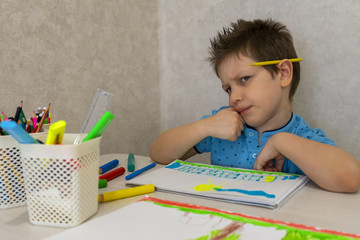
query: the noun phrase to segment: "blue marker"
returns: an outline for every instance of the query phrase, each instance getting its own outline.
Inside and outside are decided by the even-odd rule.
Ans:
[[[125,177],[126,180],[129,180],[146,171],[156,166],[156,163],[153,163],[149,165],[134,172],[130,174]]]
[[[119,164],[119,160],[117,159],[115,159],[103,165],[99,168],[99,174],[102,174],[117,166]]]
[[[23,143],[26,144],[39,144],[39,142],[32,137],[20,126],[14,121],[4,121],[0,123],[1,128],[2,128],[16,140],[21,144]]]

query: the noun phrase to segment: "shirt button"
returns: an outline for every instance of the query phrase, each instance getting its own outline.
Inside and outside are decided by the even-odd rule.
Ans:
[[[253,155],[252,153],[252,156],[255,160],[257,156],[257,155],[255,152]]]
[[[254,132],[249,132],[249,136],[252,137],[254,136]]]

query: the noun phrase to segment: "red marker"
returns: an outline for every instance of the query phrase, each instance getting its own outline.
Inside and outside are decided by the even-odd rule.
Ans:
[[[109,181],[125,173],[125,168],[123,167],[119,167],[121,168],[118,168],[103,175],[99,177],[100,180],[105,179],[108,181]]]

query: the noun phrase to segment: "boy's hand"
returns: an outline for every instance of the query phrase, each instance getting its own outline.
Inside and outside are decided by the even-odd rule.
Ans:
[[[220,111],[216,114],[215,115],[205,119],[209,122],[210,135],[209,133],[209,135],[213,137],[234,141],[241,135],[241,131],[245,130],[244,129],[244,121],[239,113],[234,110],[235,109],[229,108],[227,108]]]
[[[266,143],[262,150],[260,152],[254,164],[254,170],[264,171],[281,172],[282,172],[283,167],[285,159],[285,156],[280,153],[276,149],[273,145],[273,143],[270,138]],[[274,160],[275,158],[276,162],[275,164]]]

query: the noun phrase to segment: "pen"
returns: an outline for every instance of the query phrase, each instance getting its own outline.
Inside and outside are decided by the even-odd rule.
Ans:
[[[121,168],[118,168],[112,171],[100,176],[99,179],[99,180],[106,179],[108,181],[109,181],[125,173],[125,168],[123,167],[119,167]]]
[[[8,117],[4,114],[6,113],[2,112],[2,116],[3,120],[7,121],[8,119]]]
[[[113,120],[114,116],[111,112],[107,111],[104,114],[90,131],[87,135],[82,142],[85,142],[94,138],[101,136],[102,134],[110,123]]]
[[[111,192],[104,193],[99,195],[98,198],[98,202],[105,202],[120,199],[135,196],[139,195],[144,194],[150,193],[155,191],[155,186],[152,184],[147,184],[149,185],[144,185],[130,188],[119,190]]]
[[[98,188],[103,188],[107,187],[107,180],[106,179],[103,179],[99,180],[99,183]]]
[[[133,153],[129,153],[128,158],[128,170],[129,172],[133,172],[135,169],[135,160],[134,155]]]
[[[125,177],[126,180],[129,180],[146,171],[156,166],[156,163],[153,163],[149,165],[134,172],[130,174]]]
[[[115,167],[119,164],[119,160],[117,159],[115,159],[105,164],[100,167],[99,168],[99,174],[102,174],[110,170]]]
[[[280,63],[283,60],[274,60],[272,61],[257,62],[250,64],[248,65],[250,66],[258,66],[273,65]],[[292,59],[288,59],[289,61],[294,62],[298,62],[302,61],[302,58],[294,58]]]
[[[48,135],[47,134],[46,144],[61,144],[63,139],[64,134],[66,125],[66,122],[62,120],[61,120],[52,124],[49,128]]]
[[[42,116],[38,126],[35,132],[40,132],[45,120],[46,116],[48,113],[49,112],[51,103],[49,103],[49,104]]]
[[[2,128],[16,140],[20,143],[31,144],[39,144],[39,142],[32,137],[20,126],[15,122],[13,121],[4,121],[0,123],[1,128]]]
[[[16,123],[17,122],[18,122],[22,108],[23,101],[21,99],[21,101],[18,107],[17,108],[14,119]]]

